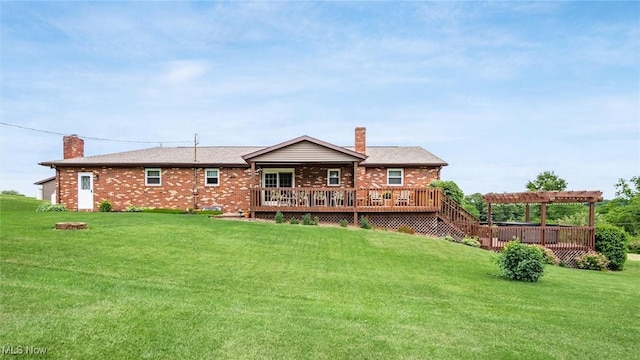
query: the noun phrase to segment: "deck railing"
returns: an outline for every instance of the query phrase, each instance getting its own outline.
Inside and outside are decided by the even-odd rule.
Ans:
[[[463,232],[467,236],[478,236],[479,226],[480,224],[477,218],[466,210],[459,204],[447,196],[441,196],[440,218],[450,223]]]
[[[396,212],[438,211],[442,200],[441,191],[435,188],[400,188],[396,187],[382,188],[339,188],[331,187],[315,188],[298,187],[294,188],[255,188],[251,190],[251,211],[258,211],[334,211],[353,211]]]
[[[549,248],[567,250],[595,249],[594,236],[594,228],[590,227],[579,227],[547,226],[543,227],[537,226],[480,226],[479,231],[479,236],[484,246],[488,247],[493,250],[499,250],[503,248],[506,243],[518,238],[522,243],[543,245]]]

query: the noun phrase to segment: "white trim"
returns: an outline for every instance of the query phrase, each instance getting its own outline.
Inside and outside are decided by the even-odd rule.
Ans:
[[[266,174],[292,173],[292,183],[291,187],[295,188],[295,168],[264,168],[262,170],[261,183],[261,187],[268,189],[265,185],[265,180]],[[267,201],[267,192],[271,190],[262,190],[262,201],[264,205],[271,206],[277,205],[279,203],[276,201]],[[281,187],[280,182],[279,184],[280,179],[279,175],[275,177],[277,182],[276,187]]]
[[[295,179],[296,175],[295,172],[295,168],[264,168],[263,170],[262,168],[262,173],[261,186],[264,187],[265,181],[265,174],[270,173],[292,173],[292,187],[295,187]],[[278,184],[278,187],[280,187],[280,184]]]
[[[78,172],[77,175],[78,175],[77,200],[77,210],[93,210],[94,204],[94,196],[93,191],[94,187],[93,176],[94,176],[93,172]],[[82,178],[88,178],[88,183],[83,183]]]
[[[403,186],[404,184],[404,169],[402,168],[390,168],[388,169],[387,170],[387,186]],[[400,173],[400,183],[398,184],[391,184],[389,180],[390,180],[390,172],[392,172],[393,171],[399,171]],[[393,177],[396,178],[398,177]]]
[[[337,168],[333,169],[327,169],[327,186],[340,186],[341,184],[341,169]],[[338,183],[336,184],[331,184],[330,181],[332,179],[330,175],[331,173],[332,172],[337,172],[338,176],[337,177]]]
[[[218,168],[206,168],[204,171],[204,176],[205,186],[211,186],[215,187],[220,186],[220,169]],[[217,172],[217,176],[213,177],[209,177],[207,174],[208,171],[215,171]],[[207,180],[210,178],[214,178],[218,180],[217,181],[215,184],[209,184]]]
[[[162,172],[161,168],[145,168],[145,185],[148,186],[161,186],[162,182]],[[149,171],[158,171],[158,175],[157,178],[159,179],[159,183],[149,183]],[[156,176],[152,176],[151,178],[156,178]]]

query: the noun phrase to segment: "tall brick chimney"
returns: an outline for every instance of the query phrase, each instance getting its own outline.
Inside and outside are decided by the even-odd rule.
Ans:
[[[355,130],[355,151],[362,154],[366,154],[366,128],[364,127],[356,127]]]
[[[73,135],[63,137],[63,158],[68,159],[80,157],[84,157],[84,140],[80,138],[75,134],[71,134]]]

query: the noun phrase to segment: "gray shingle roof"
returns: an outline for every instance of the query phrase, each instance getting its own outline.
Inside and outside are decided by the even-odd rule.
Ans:
[[[192,166],[194,162],[194,151],[192,147],[156,147],[152,148],[102,155],[86,157],[42,162],[40,165],[49,166],[114,166],[118,165],[125,166]],[[448,165],[445,161],[419,146],[371,146],[366,148],[368,157],[362,164],[367,166],[382,165],[444,166]],[[221,166],[248,166],[241,156],[267,148],[263,146],[210,146],[210,147],[197,147],[197,163],[202,166],[212,165]],[[345,149],[353,151],[353,147],[344,147]]]
[[[71,166],[90,165],[111,166],[115,165],[130,166],[151,166],[156,165],[191,166],[194,162],[194,151],[193,147],[156,147],[151,148],[110,154],[44,162],[40,163],[42,165],[64,165]],[[197,163],[204,165],[241,165],[248,166],[241,156],[261,149],[265,147],[238,146],[213,146],[211,147],[197,147]]]
[[[443,166],[449,165],[443,160],[430,152],[419,146],[366,146],[366,153],[369,157],[361,164],[370,166],[377,165],[420,165]],[[353,149],[353,147],[345,147],[348,149]]]

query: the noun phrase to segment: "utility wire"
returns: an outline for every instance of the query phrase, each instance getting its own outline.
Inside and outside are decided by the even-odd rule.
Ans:
[[[128,143],[155,144],[176,143],[189,143],[192,141],[142,141],[124,140],[103,138],[93,137],[81,135],[77,135],[84,139],[102,141],[106,141]],[[19,125],[2,122],[0,122],[1,125],[9,126],[26,130],[40,132],[49,134],[65,136],[70,134],[66,134],[52,131],[32,128]]]

